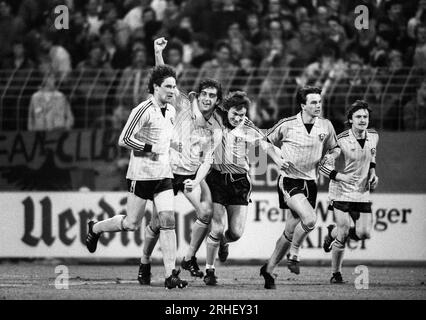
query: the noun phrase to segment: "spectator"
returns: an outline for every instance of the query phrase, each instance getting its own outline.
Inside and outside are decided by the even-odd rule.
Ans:
[[[339,51],[338,50],[338,55],[341,55],[343,53],[344,49],[347,44],[347,36],[343,27],[340,23],[340,19],[336,16],[332,16],[328,18],[328,26],[329,26],[325,39],[325,41],[331,41],[338,47]]]
[[[301,6],[298,6],[295,11],[294,15],[296,23],[299,24],[303,21],[306,20],[310,19],[309,14],[308,16],[308,11],[305,7]]]
[[[192,44],[191,46],[192,38],[194,33],[191,20],[189,16],[182,16],[181,20],[177,29],[175,30],[169,31],[172,40],[176,42],[180,42],[182,45],[182,60],[185,64],[189,65],[191,63],[192,49]],[[167,31],[163,26],[163,31],[167,32]]]
[[[117,69],[122,69],[128,65],[127,56],[127,52],[123,49],[116,46],[115,39],[114,30],[113,26],[104,24],[100,29],[100,42],[104,49],[103,61],[107,62],[112,68]]]
[[[375,45],[375,40],[376,36],[375,31],[374,24],[370,24],[371,27],[367,29],[363,29],[357,30],[353,39],[348,42],[345,51],[348,52],[356,52],[363,60],[365,64],[369,63],[370,59],[370,53],[372,52]]]
[[[296,22],[293,16],[284,15],[281,20],[282,32],[282,37],[284,41],[287,41],[291,39],[295,36],[296,32]]]
[[[398,49],[404,49],[402,47],[407,36],[406,32],[407,24],[407,20],[403,13],[403,0],[390,0],[385,3],[385,11],[386,15],[382,18],[379,19],[378,23],[387,24],[389,27],[394,39],[394,42]],[[382,30],[378,30],[379,32]]]
[[[172,32],[173,30],[178,28],[182,17],[182,14],[180,6],[180,0],[167,0],[167,4],[165,10],[165,16],[168,18],[163,20],[163,25],[165,29],[169,32]]]
[[[211,60],[205,62],[202,66],[199,75],[199,79],[206,78],[212,78],[217,80],[222,83],[224,90],[226,90],[227,86],[230,85],[230,82],[237,69],[236,65],[233,63],[231,55],[231,48],[226,42],[220,41],[216,45],[214,52],[214,58]]]
[[[86,58],[87,54],[87,50],[89,39],[89,25],[84,16],[82,11],[76,10],[72,15],[70,21],[70,38],[72,39],[72,43],[69,49],[69,52],[72,58],[72,65],[74,68],[82,61]]]
[[[123,70],[116,93],[116,101],[119,106],[123,106],[129,110],[130,110],[146,99],[148,95],[148,82],[149,67],[147,64],[146,49],[139,47],[132,52],[132,64]]]
[[[167,47],[165,54],[165,63],[166,63],[174,68],[178,79],[179,79],[183,72],[186,67],[184,63],[183,62],[183,48],[181,44],[177,42],[171,42]]]
[[[191,66],[198,69],[206,62],[212,59],[212,56],[209,49],[208,48],[208,39],[206,35],[204,34],[194,34],[191,44]]]
[[[416,96],[411,100],[404,106],[403,117],[403,121],[405,130],[422,130],[426,129],[426,78],[421,84],[420,88],[418,88]]]
[[[103,22],[100,18],[100,10],[99,0],[89,0],[87,4],[86,5],[86,16],[85,18],[88,25],[88,32],[89,36],[92,36],[99,35],[99,31],[101,26],[102,26]]]
[[[426,21],[426,0],[420,0],[418,4],[418,7],[415,16],[411,18],[408,22],[407,27],[407,34],[411,39],[415,39],[416,37],[416,31],[418,26]]]
[[[376,67],[387,67],[389,64],[389,56],[388,58],[389,51],[391,47],[390,43],[391,43],[392,36],[390,33],[386,32],[381,32],[376,35],[376,46],[375,46],[370,54],[370,62],[371,66]]]
[[[46,71],[54,73],[60,83],[68,76],[72,69],[71,61],[71,57],[67,50],[63,47],[56,44],[59,35],[55,32],[47,32],[41,35],[41,68]]]
[[[268,36],[269,40],[278,42],[282,42],[283,40],[283,27],[280,20],[270,20],[268,26]]]
[[[313,24],[315,29],[315,33],[320,37],[322,38],[326,37],[329,29],[330,28],[328,20],[330,16],[328,12],[328,8],[325,6],[319,6],[317,10],[317,13],[314,19]]]
[[[113,28],[114,40],[115,43],[120,50],[125,50],[129,44],[129,40],[131,33],[129,26],[121,19],[118,18],[118,14],[117,7],[112,3],[106,3],[104,7],[103,25],[108,25]]]
[[[307,86],[305,85],[320,87],[324,88],[322,94],[326,94],[333,82],[337,81],[344,76],[346,65],[343,60],[338,58],[338,49],[333,42],[329,41],[328,43],[325,43],[323,48],[321,51],[321,55],[318,61],[310,64],[306,67],[302,75],[299,79],[299,86]]]
[[[259,45],[262,40],[262,33],[259,21],[259,16],[255,13],[249,13],[246,18],[246,27],[244,32],[245,36],[245,37],[251,44],[255,46]]]
[[[237,64],[240,59],[245,55],[250,55],[251,51],[251,47],[249,42],[245,38],[242,32],[238,23],[233,23],[229,25],[227,33],[227,39],[223,39],[230,45],[231,51],[232,60]]]
[[[165,0],[151,0],[151,4],[150,5],[151,7],[155,12],[157,19],[157,20],[162,21],[165,19],[163,18],[168,16],[165,13],[167,6],[167,1]]]
[[[235,23],[241,24],[245,21],[245,16],[243,12],[237,4],[237,0],[215,0],[210,3],[210,8],[204,12],[200,14],[201,22],[201,27],[199,30],[207,34],[210,39],[222,39],[226,37],[226,33],[228,28],[230,24]]]
[[[69,104],[64,94],[56,89],[55,82],[55,76],[52,74],[48,74],[45,78],[41,88],[32,95],[28,115],[28,130],[33,131],[42,131],[46,130],[48,131],[56,129],[64,129],[68,130],[72,128],[74,121],[73,115]]]
[[[416,31],[416,45],[414,50],[413,61],[413,66],[418,68],[425,69],[426,69],[426,24],[422,24],[424,25],[419,25]]]
[[[143,19],[143,11],[148,8],[150,8],[150,4],[151,0],[140,0],[138,5],[130,10],[125,16],[123,20],[127,25],[130,29],[132,33],[137,29],[143,26],[145,22]]]
[[[269,25],[272,20],[275,20],[280,21],[282,17],[282,8],[280,0],[267,0],[266,12],[263,15],[263,22],[265,25]]]
[[[148,8],[143,11],[143,18],[144,24],[142,28],[144,36],[144,44],[147,51],[147,56],[154,57],[154,49],[152,44],[155,39],[160,37],[160,35],[163,31],[162,26],[162,22],[157,19],[155,11],[152,8]]]
[[[15,40],[23,36],[25,26],[22,20],[18,17],[14,17],[11,13],[11,7],[9,3],[5,1],[0,1],[0,44],[1,42],[0,51],[0,60],[11,54],[12,50],[12,46]]]
[[[20,70],[31,69],[35,66],[34,62],[26,55],[26,51],[23,42],[20,40],[16,40],[12,46],[12,55],[4,59],[1,64],[1,69],[7,69]]]
[[[21,40],[16,40],[12,48],[13,52],[12,55],[6,58],[1,61],[1,68],[7,72],[2,72],[2,77],[0,77],[0,90],[2,97],[1,103],[2,107],[1,120],[3,130],[24,130],[27,126],[28,107],[30,103],[30,99],[35,90],[41,83],[41,78],[38,73],[32,60],[27,56],[25,48]]]
[[[312,29],[312,25],[309,20],[305,20],[300,23],[298,27],[298,34],[292,39],[287,42],[287,46],[290,54],[294,55],[298,61],[296,65],[305,66],[313,61],[318,54],[321,40],[313,34]]]
[[[106,104],[112,84],[115,79],[114,73],[109,63],[104,61],[102,58],[105,52],[102,44],[95,42],[90,46],[89,57],[78,64],[73,79],[79,80],[75,84],[75,101],[73,101],[76,123],[76,127],[81,128],[87,128],[91,126],[97,117],[103,117],[110,112]]]

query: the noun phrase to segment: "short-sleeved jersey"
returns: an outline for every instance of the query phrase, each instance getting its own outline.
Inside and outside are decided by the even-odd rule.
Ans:
[[[249,153],[258,143],[263,147],[267,140],[266,135],[259,130],[249,119],[245,117],[238,126],[232,129],[223,125],[223,121],[221,122],[223,130],[222,143],[215,151],[213,168],[223,173],[245,174],[245,173],[249,172]],[[227,114],[219,112],[214,115],[219,116],[222,120]]]
[[[133,109],[119,137],[119,144],[128,147],[132,149],[126,178],[132,180],[154,180],[173,177],[172,171],[170,165],[170,158],[169,154],[171,137],[172,139],[175,114],[175,108],[169,104],[166,105],[165,116],[162,112],[155,99],[152,96]],[[155,149],[155,153],[143,151],[146,144],[151,144]]]
[[[171,162],[173,173],[183,175],[190,175],[195,174],[201,164],[206,161],[212,164],[213,160],[213,152],[216,147],[221,142],[222,134],[221,126],[213,116],[209,119],[204,121],[202,126],[196,122],[192,111],[192,107],[188,98],[182,92],[176,102],[176,107],[177,111],[173,137],[171,144]]]
[[[330,121],[320,117],[316,119],[310,133],[306,129],[300,113],[292,117],[285,118],[278,122],[275,126],[268,130],[267,135],[268,139],[276,146],[281,149],[282,155],[284,159],[290,161],[292,164],[288,169],[280,171],[281,175],[294,179],[317,180],[318,174],[318,167],[323,154],[328,150],[336,147],[337,143],[336,133]]]
[[[336,159],[334,168],[337,172],[345,174],[355,175],[357,179],[356,185],[352,185],[344,182],[331,180],[329,186],[329,199],[337,201],[360,202],[370,202],[370,189],[368,184],[370,163],[376,163],[376,151],[379,138],[376,130],[368,129],[366,133],[366,140],[363,148],[353,134],[352,130],[347,130],[341,133],[338,137],[338,146],[341,150],[340,156]],[[321,171],[329,174],[334,167],[327,167],[322,166]]]

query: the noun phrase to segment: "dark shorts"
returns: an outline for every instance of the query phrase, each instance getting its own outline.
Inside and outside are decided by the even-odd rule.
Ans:
[[[289,209],[286,203],[286,199],[300,193],[304,195],[308,200],[314,210],[316,206],[317,190],[317,186],[314,180],[293,179],[287,177],[279,176],[277,183],[277,187],[279,196],[279,204],[281,209]]]
[[[371,202],[357,202],[337,201],[333,201],[333,208],[335,208],[339,210],[344,212],[348,212],[351,217],[353,221],[357,221],[359,219],[360,215],[361,212],[366,213],[372,213]]]
[[[240,205],[247,206],[251,202],[250,198],[252,186],[247,174],[239,174],[221,173],[218,171],[213,169],[206,177],[206,181],[210,189],[212,196],[212,202],[224,205]]]
[[[128,192],[132,193],[139,197],[143,199],[149,200],[153,200],[154,195],[166,190],[173,189],[172,178],[165,178],[160,180],[149,180],[139,181],[131,180],[127,179]]]
[[[184,181],[188,179],[193,180],[195,179],[196,175],[197,174],[189,175],[184,175],[174,174],[173,183],[173,187],[174,195],[177,195],[179,191],[184,192]]]

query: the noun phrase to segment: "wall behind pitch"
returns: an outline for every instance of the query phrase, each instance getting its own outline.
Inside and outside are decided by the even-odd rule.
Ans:
[[[88,219],[103,219],[119,214],[125,214],[126,194],[109,192],[80,193],[74,192],[36,192],[32,193],[0,193],[0,203],[2,204],[0,230],[0,257],[66,257],[90,259],[103,258],[137,258],[141,256],[144,228],[135,232],[113,233],[103,234],[96,253],[89,254],[84,244]],[[426,204],[426,194],[373,194],[373,212],[374,220],[371,239],[366,241],[348,243],[348,249],[345,255],[346,260],[374,260],[378,261],[405,260],[426,261],[426,218],[424,211]],[[278,200],[275,192],[255,192],[252,196],[245,232],[242,239],[230,246],[230,259],[267,259],[272,252],[276,241],[284,229],[285,218],[277,206]],[[318,218],[317,228],[310,234],[301,253],[302,259],[325,259],[330,258],[329,254],[325,254],[321,247],[327,225],[333,221],[333,215],[327,211],[327,194],[319,194],[317,210]],[[179,257],[183,256],[190,239],[190,230],[195,213],[188,201],[181,194],[175,199]],[[205,244],[203,244],[197,256],[201,259],[205,258]],[[151,212],[151,203],[147,208],[147,215],[142,224],[148,223]],[[157,244],[153,257],[161,259],[161,253]]]

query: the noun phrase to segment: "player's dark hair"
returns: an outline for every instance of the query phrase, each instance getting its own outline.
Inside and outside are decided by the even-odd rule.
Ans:
[[[359,110],[364,109],[368,111],[369,115],[373,112],[372,111],[369,106],[367,102],[363,100],[356,100],[351,106],[348,111],[347,114],[347,124],[350,125],[349,119],[350,120],[351,120],[354,113],[358,111]]]
[[[176,80],[176,73],[173,68],[167,65],[160,65],[153,68],[149,79],[148,88],[149,93],[153,94],[154,92],[154,84],[161,86],[161,85],[166,78],[172,77]]]
[[[321,94],[322,91],[321,88],[317,87],[309,86],[304,86],[298,90],[297,97],[297,105],[306,104],[306,99],[308,94]]]
[[[236,108],[238,110],[245,108],[248,110],[251,103],[251,102],[246,93],[247,92],[241,91],[236,91],[229,93],[225,98],[223,104],[223,108],[225,111],[229,111],[232,107]]]
[[[223,97],[222,88],[221,83],[213,79],[207,78],[200,81],[198,88],[198,94],[201,93],[202,90],[208,88],[216,88],[217,92],[217,100],[221,102]]]

